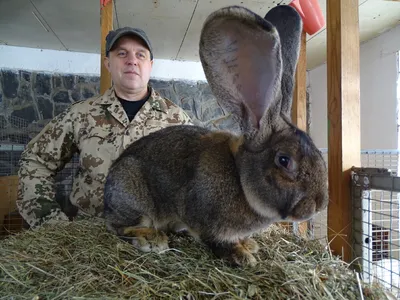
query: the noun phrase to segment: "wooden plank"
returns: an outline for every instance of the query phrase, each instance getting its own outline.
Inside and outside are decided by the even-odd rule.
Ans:
[[[104,65],[105,51],[105,39],[109,31],[113,29],[113,0],[100,0],[101,36],[101,59],[100,63],[101,67],[100,72],[100,93],[103,94],[107,89],[111,87],[112,82],[111,75],[108,71]]]
[[[345,262],[350,262],[351,258],[352,220],[351,209],[350,172],[352,166],[360,166],[361,162],[360,155],[360,94],[359,21],[358,0],[336,0],[327,2],[327,72],[328,88],[327,92],[328,100],[328,158],[330,203],[328,209],[328,237],[331,249],[334,255],[339,255]]]
[[[17,210],[16,202],[17,198],[18,180],[18,175],[14,175],[10,176],[1,176],[0,179],[0,236],[7,234],[4,228],[4,221],[7,216],[11,213]]]
[[[301,37],[301,43],[300,47],[299,58],[296,70],[294,92],[293,92],[292,115],[292,119],[293,123],[297,125],[302,130],[306,131],[307,125],[307,105],[306,101],[307,97],[306,93],[307,87],[306,76],[307,78],[307,71],[306,48],[306,32],[303,30]],[[298,234],[305,236],[307,232],[307,222],[303,222],[298,224]]]

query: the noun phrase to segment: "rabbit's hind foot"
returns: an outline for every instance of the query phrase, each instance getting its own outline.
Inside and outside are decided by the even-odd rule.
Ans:
[[[133,246],[137,249],[143,252],[160,252],[169,248],[168,243],[168,238],[165,232],[153,228],[143,227],[125,227],[121,229],[122,236],[121,237],[125,239],[130,241]]]

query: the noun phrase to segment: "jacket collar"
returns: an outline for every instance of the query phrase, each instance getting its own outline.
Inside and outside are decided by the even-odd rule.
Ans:
[[[149,98],[148,101],[152,108],[159,111],[166,113],[167,113],[168,107],[166,103],[162,97],[150,86],[149,85],[150,93],[151,93]],[[110,105],[115,104],[119,102],[115,92],[114,85],[107,90],[106,89],[105,93],[94,101],[94,104],[99,105]]]

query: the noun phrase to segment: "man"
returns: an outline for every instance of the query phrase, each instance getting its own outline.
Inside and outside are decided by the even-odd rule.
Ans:
[[[184,111],[167,99],[162,98],[148,85],[153,63],[153,54],[152,47],[146,34],[140,29],[125,27],[109,33],[106,38],[106,55],[104,63],[112,78],[113,86],[102,95],[74,103],[50,122],[27,146],[21,157],[20,164],[17,206],[21,215],[32,228],[56,221],[70,219],[55,200],[54,177],[65,165],[75,153],[79,153],[79,168],[74,180],[70,198],[71,204],[78,208],[80,215],[102,216],[103,208],[103,185],[111,163],[132,143],[140,138],[164,127],[182,124],[192,125],[190,118]]]

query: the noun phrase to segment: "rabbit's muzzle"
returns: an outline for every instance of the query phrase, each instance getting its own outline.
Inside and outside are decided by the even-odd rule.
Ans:
[[[290,213],[288,218],[295,222],[304,221],[308,220],[318,213],[326,209],[329,201],[328,195],[321,193],[312,198],[308,197],[303,198],[295,205]]]

